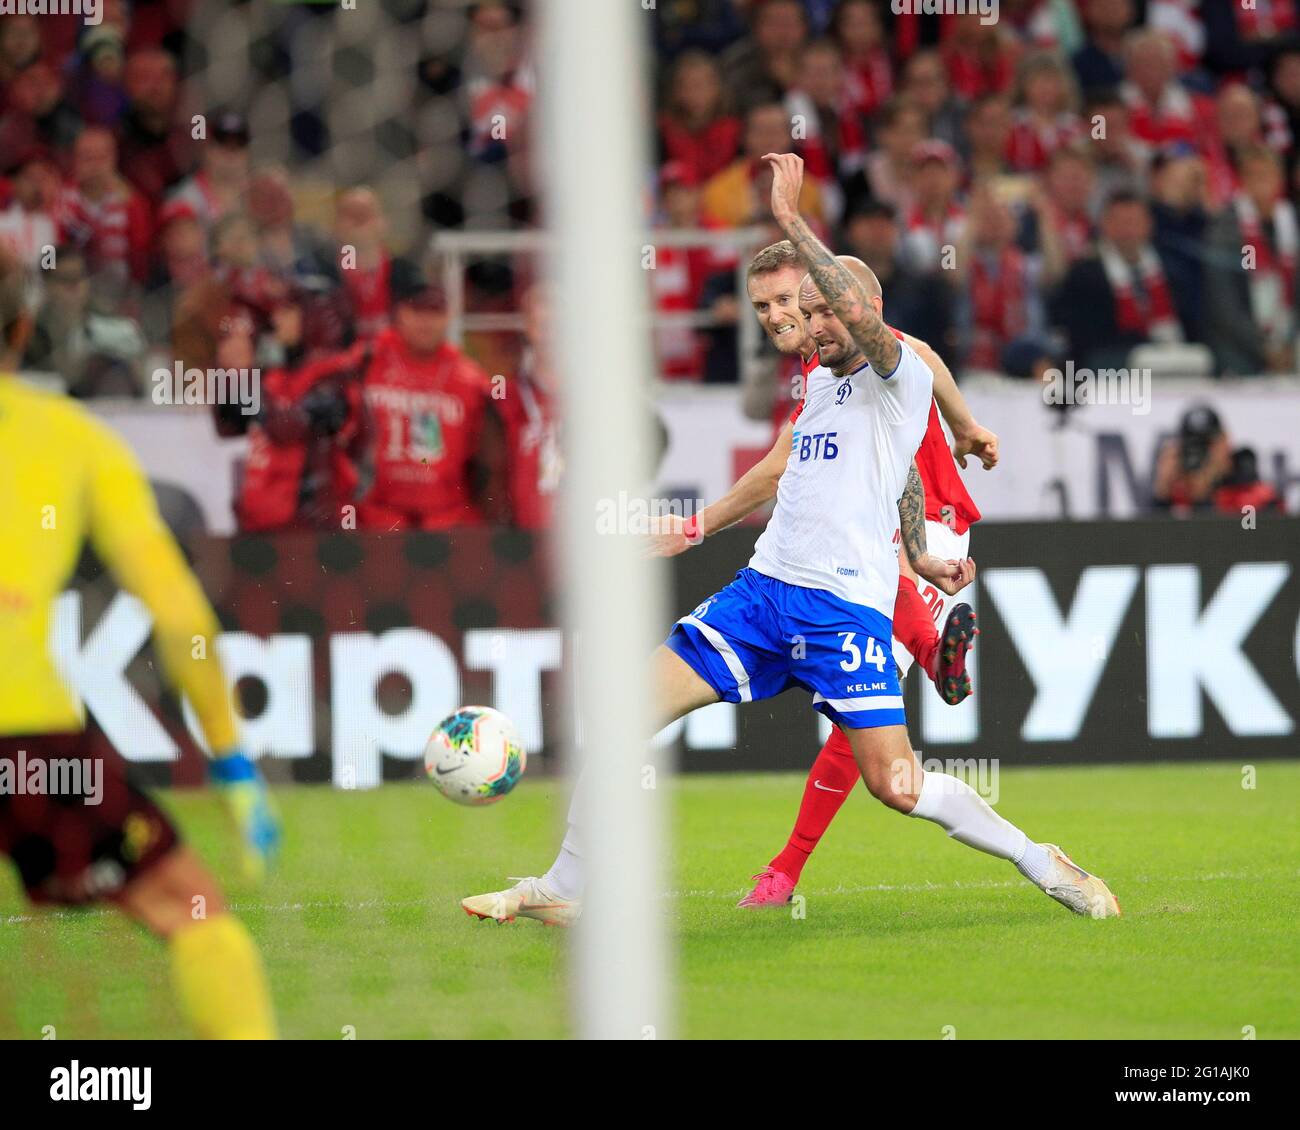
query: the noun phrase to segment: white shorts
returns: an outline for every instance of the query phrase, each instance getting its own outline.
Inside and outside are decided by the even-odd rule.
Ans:
[[[925,525],[928,552],[943,559],[965,559],[968,555],[970,529],[959,535],[946,525],[927,519]],[[941,627],[952,605],[961,602],[961,593],[953,598],[918,576],[917,581],[918,591],[929,607],[937,628]],[[900,675],[906,675],[913,663],[913,657],[895,637],[892,647],[893,653]]]

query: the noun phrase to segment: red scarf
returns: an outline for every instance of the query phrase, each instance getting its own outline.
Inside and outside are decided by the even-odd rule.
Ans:
[[[891,97],[893,90],[893,71],[889,53],[882,48],[875,48],[865,62],[850,64],[847,90],[849,100],[857,111],[864,116],[870,116]]]
[[[1023,332],[1027,324],[1025,262],[1023,254],[1012,245],[1001,251],[996,274],[988,270],[985,255],[976,254],[971,269],[972,341],[967,363],[971,368],[1000,369],[1002,349]]]
[[[1145,293],[1145,301],[1140,300],[1132,281],[1133,267],[1122,260],[1117,253],[1102,259],[1114,297],[1114,309],[1117,326],[1122,332],[1139,336],[1149,340],[1182,340],[1166,278],[1158,257],[1152,251],[1143,254],[1137,270],[1141,276]]]
[[[1046,127],[1026,113],[1017,116],[1008,140],[1005,157],[1008,163],[1017,171],[1035,171],[1044,167],[1053,153],[1076,140],[1082,135],[1082,128],[1078,119],[1070,114],[1060,114]]]
[[[1071,263],[1087,256],[1091,248],[1093,232],[1091,223],[1086,213],[1067,215],[1058,207],[1053,204],[1051,209],[1055,224],[1055,230],[1066,253],[1067,261]]]
[[[1272,237],[1267,237],[1258,214],[1254,208],[1238,208],[1236,212],[1242,234],[1243,248],[1254,249],[1254,270],[1260,277],[1275,273],[1280,274],[1287,307],[1294,307],[1296,258],[1295,250],[1279,237],[1276,221]]]

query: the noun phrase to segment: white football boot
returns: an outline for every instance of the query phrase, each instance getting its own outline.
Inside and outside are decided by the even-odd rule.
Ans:
[[[1085,871],[1074,863],[1057,845],[1044,843],[1043,847],[1048,851],[1051,863],[1047,876],[1038,884],[1043,891],[1076,914],[1099,918],[1119,917],[1121,913],[1118,901],[1102,879]]]
[[[581,901],[562,899],[552,892],[538,877],[519,878],[515,885],[508,889],[465,898],[461,904],[467,915],[481,919],[489,919],[499,922],[513,922],[517,917],[532,918],[548,926],[569,927],[576,921],[581,911]]]

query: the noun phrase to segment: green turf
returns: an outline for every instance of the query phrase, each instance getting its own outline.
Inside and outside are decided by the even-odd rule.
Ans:
[[[1300,1037],[1300,762],[1261,764],[1253,791],[1233,765],[1003,771],[999,809],[1034,836],[1052,839],[1112,883],[1126,914],[1119,922],[1075,918],[1019,879],[1011,866],[948,841],[934,826],[888,813],[861,791],[848,803],[804,873],[802,914],[734,910],[748,877],[783,844],[802,784],[796,776],[693,776],[678,781],[674,890],[666,905],[678,937],[679,1030],[690,1037],[941,1037],[949,1025],[957,1038],[1020,1037],[1240,1038],[1247,1025],[1261,1038]],[[303,1038],[378,1037],[553,1037],[567,1035],[566,934],[525,921],[502,927],[465,918],[456,899],[548,865],[562,813],[556,784],[536,779],[491,810],[461,810],[416,783],[356,794],[304,786],[277,791],[291,837],[279,872],[260,890],[229,883],[231,898],[264,949],[284,1035]],[[31,916],[7,867],[0,874],[0,1037],[37,1037],[51,1024],[59,1037],[181,1037],[188,1034],[169,996],[165,951],[109,912]],[[191,841],[222,875],[232,873],[231,847],[216,801],[204,793],[165,797]]]

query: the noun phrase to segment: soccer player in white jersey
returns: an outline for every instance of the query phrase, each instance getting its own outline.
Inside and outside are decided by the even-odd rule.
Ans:
[[[980,518],[956,467],[974,454],[987,471],[998,465],[998,437],[977,422],[944,362],[929,345],[895,329],[891,332],[907,342],[932,371],[934,400],[925,437],[913,460],[922,486],[919,512],[926,520],[907,522],[908,507],[919,500],[907,491],[900,503],[900,576],[892,615],[893,652],[901,681],[914,660],[947,702],[957,704],[971,692],[965,657],[976,633],[971,606],[951,600],[952,590],[925,583],[909,565],[912,558],[934,552],[966,563],[970,523]],[[780,906],[790,902],[807,861],[861,777],[844,731],[833,727],[809,771],[794,825],[782,850],[754,876],[755,886],[737,904],[746,909]],[[746,292],[762,329],[779,352],[799,359],[804,380],[819,364],[816,345],[798,305],[798,293],[805,271],[801,257],[787,239],[759,250],[749,266]],[[685,537],[658,536],[655,549],[666,557],[685,551],[692,543]],[[869,269],[864,280],[871,303],[883,315],[883,294]],[[953,445],[950,451],[939,417],[952,429]],[[796,423],[805,401],[801,396],[789,420]],[[859,265],[860,260],[840,255],[840,263]],[[974,561],[967,562],[973,577]]]
[[[890,617],[897,587],[898,559],[893,543],[897,505],[927,423],[933,379],[926,364],[884,324],[852,270],[832,256],[797,211],[804,163],[794,154],[770,154],[773,214],[810,269],[800,289],[800,305],[819,350],[821,365],[810,377],[798,430],[788,425],[777,445],[787,455],[773,514],[748,565],[733,582],[680,619],[652,659],[652,680],[661,726],[715,701],[754,702],[798,685],[811,693],[814,706],[844,731],[869,792],[889,808],[936,823],[957,841],[1011,862],[1032,882],[1076,914],[1117,917],[1119,904],[1101,879],[1076,866],[1054,845],[1036,843],[994,811],[970,786],[951,775],[923,771],[909,743],[891,642]],[[465,899],[461,904],[469,915],[500,920],[529,916],[550,924],[568,924],[578,915],[583,879],[580,837],[572,822],[559,855],[546,875],[523,879],[511,888]],[[708,507],[701,515],[703,530],[722,528],[737,519]],[[735,506],[743,478],[724,500]]]

